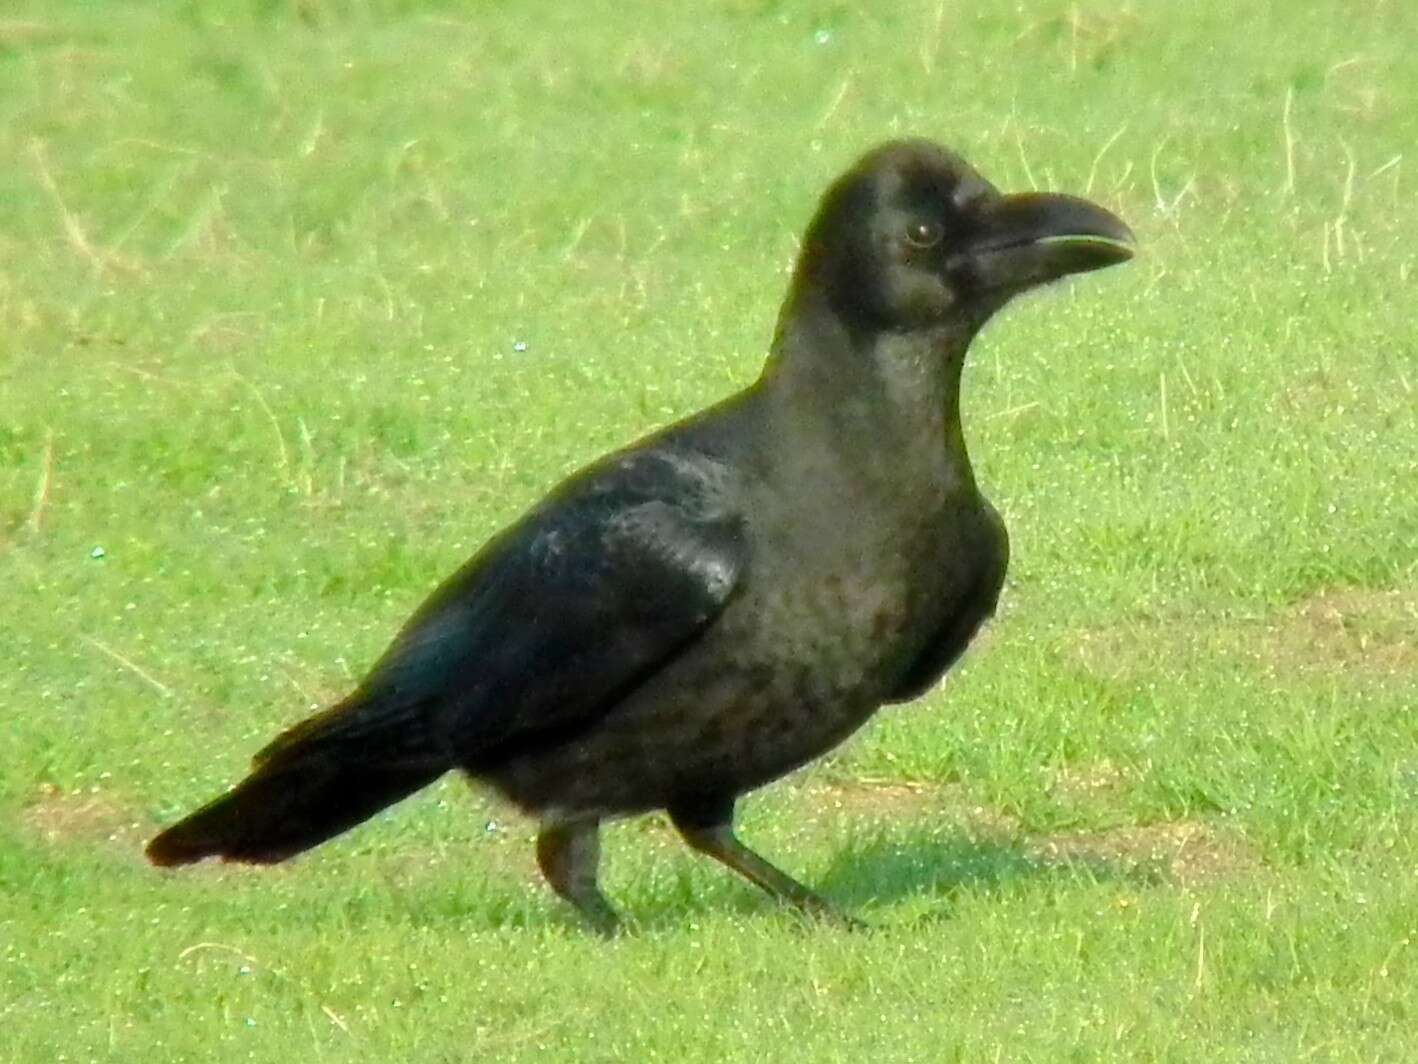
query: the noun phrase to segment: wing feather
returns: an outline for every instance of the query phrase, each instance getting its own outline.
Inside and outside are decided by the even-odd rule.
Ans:
[[[505,756],[510,746],[547,741],[590,725],[625,693],[693,640],[716,618],[739,586],[748,560],[740,519],[720,504],[713,467],[642,454],[575,480],[493,541],[441,586],[411,619],[356,693],[355,701],[385,708],[416,707],[435,743],[466,764]]]

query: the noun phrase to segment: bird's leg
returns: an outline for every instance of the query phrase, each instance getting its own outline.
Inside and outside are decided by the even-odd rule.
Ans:
[[[614,910],[597,887],[597,874],[600,852],[599,823],[593,820],[544,825],[537,838],[536,848],[538,864],[545,878],[556,893],[574,905],[582,915],[598,933],[609,937],[618,930],[620,921]]]
[[[739,840],[733,831],[733,799],[672,806],[668,811],[674,825],[689,846],[717,860],[759,887],[775,898],[811,915],[850,927],[862,927],[859,922],[843,913],[821,896],[771,864]]]

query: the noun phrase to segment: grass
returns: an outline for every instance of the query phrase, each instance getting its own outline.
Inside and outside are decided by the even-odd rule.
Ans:
[[[1418,27],[1401,3],[1084,3],[727,1],[707,5],[167,0],[148,3],[12,0],[0,17],[0,527],[0,1061],[303,1059],[1408,1061],[1418,1054],[1418,603],[1413,216]],[[1016,554],[1001,616],[961,668],[918,705],[889,712],[840,753],[747,802],[743,830],[763,851],[880,927],[866,936],[807,927],[683,849],[654,817],[615,826],[608,839],[607,889],[639,929],[609,946],[586,935],[534,880],[528,826],[451,780],[289,868],[157,874],[139,860],[141,839],[234,778],[265,736],[348,687],[430,586],[566,470],[753,377],[799,233],[823,185],[870,143],[908,132],[953,142],[1000,185],[1087,191],[1133,223],[1145,251],[1136,263],[1026,301],[989,327],[966,374],[966,428],[981,480],[1011,525]]]

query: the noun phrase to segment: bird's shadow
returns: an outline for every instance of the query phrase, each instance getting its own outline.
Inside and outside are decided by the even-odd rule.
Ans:
[[[964,895],[997,894],[1016,888],[1047,887],[1051,884],[1115,882],[1136,888],[1156,884],[1162,877],[1158,869],[1091,855],[1050,856],[1023,840],[931,835],[905,837],[886,835],[850,840],[836,850],[826,871],[810,878],[809,885],[846,914],[863,914],[871,925],[873,910],[909,902],[917,915],[883,921],[880,927],[933,922],[952,918],[955,901]],[[644,899],[631,914],[635,927],[653,930],[683,925],[685,915],[729,911],[746,916],[776,909],[775,903],[751,886],[730,880],[720,889],[669,899]]]
[[[817,879],[817,888],[847,909],[890,904],[926,895],[949,902],[963,893],[993,894],[1030,880],[1042,886],[1049,882],[1116,881],[1140,886],[1157,882],[1156,870],[1095,856],[1051,857],[1025,842],[1008,839],[932,835],[906,838],[884,836],[852,842],[836,852],[827,870]]]

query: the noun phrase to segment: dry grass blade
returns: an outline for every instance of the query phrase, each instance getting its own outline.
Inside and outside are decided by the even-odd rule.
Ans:
[[[52,479],[53,446],[54,434],[52,429],[47,429],[41,459],[41,467],[33,499],[31,511],[25,525],[34,536],[41,532],[43,517],[48,501]]]
[[[1287,87],[1282,112],[1282,127],[1285,155],[1286,178],[1281,190],[1283,196],[1293,195],[1295,188],[1295,140],[1291,118],[1293,106],[1293,88]]]
[[[193,955],[206,951],[216,951],[225,953],[243,960],[254,969],[259,967],[310,995],[326,1017],[336,1026],[347,1035],[352,1034],[348,1023],[330,1006],[320,1001],[312,988],[302,980],[275,966],[267,964],[251,954],[227,944],[215,942],[199,942],[185,948],[178,954],[178,960],[182,961]]]
[[[98,639],[82,634],[81,639],[138,677],[166,698],[176,697],[173,690],[130,659]]]
[[[60,215],[61,223],[70,246],[91,264],[95,272],[102,272],[107,266],[107,256],[101,253],[90,240],[78,218],[67,206],[49,165],[45,148],[41,141],[31,141],[30,151],[40,183],[53,201]]]

